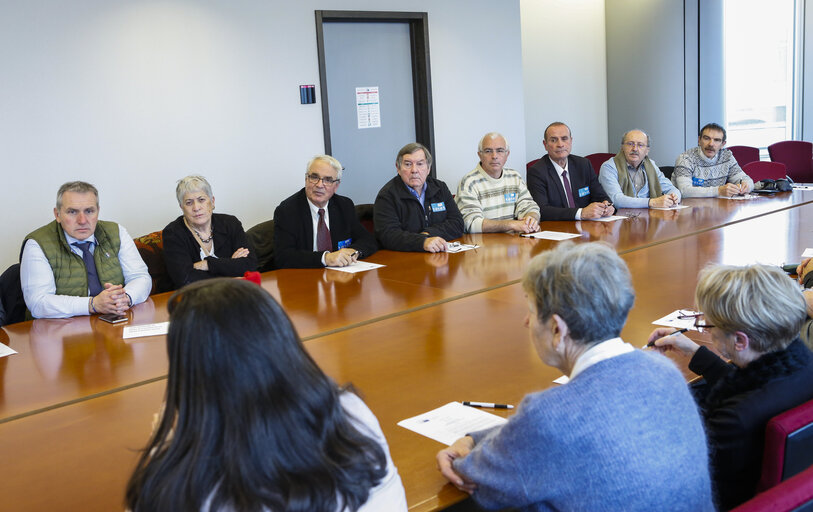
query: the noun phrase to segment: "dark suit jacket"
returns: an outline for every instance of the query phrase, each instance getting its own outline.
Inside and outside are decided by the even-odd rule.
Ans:
[[[247,271],[257,271],[257,260],[253,250],[248,241],[240,221],[232,215],[212,213],[212,224],[214,247],[217,258],[207,257],[209,271],[195,270],[193,264],[200,260],[200,246],[191,232],[187,229],[181,216],[166,226],[162,233],[163,253],[168,273],[175,287],[179,288],[191,282],[214,277],[241,277]],[[231,258],[232,254],[241,247],[250,249],[249,255],[243,258]]]
[[[705,378],[706,389],[695,387],[695,393],[703,414],[711,453],[711,472],[720,510],[728,510],[753,497],[760,477],[766,424],[773,417],[813,398],[813,356],[801,340],[797,339],[784,350],[766,354],[741,369],[725,362],[704,346],[699,349],[689,363],[689,369]],[[705,396],[699,396],[698,390],[704,391]]]
[[[322,253],[313,250],[314,235],[312,218],[304,188],[282,202],[274,211],[274,259],[276,268],[322,268]],[[375,253],[378,249],[374,236],[363,227],[356,216],[354,203],[348,198],[335,193],[328,203],[327,207],[332,245],[332,251],[338,250],[338,243],[350,239],[349,248],[361,251],[361,257],[365,258]]]
[[[608,196],[599,182],[597,176],[588,160],[582,157],[572,155],[568,155],[568,178],[570,182],[576,208],[567,208],[567,200],[563,186],[558,174],[551,161],[549,155],[545,155],[527,171],[527,186],[535,202],[540,206],[541,220],[575,220],[576,211],[594,202],[610,201]],[[589,186],[589,194],[579,197],[579,189]]]

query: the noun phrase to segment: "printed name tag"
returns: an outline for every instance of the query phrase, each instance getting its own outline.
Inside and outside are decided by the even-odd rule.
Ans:
[[[585,187],[578,189],[578,194],[580,198],[583,197],[588,196],[590,193],[589,186],[588,186],[586,187]]]
[[[515,203],[517,200],[517,194],[518,193],[515,192],[511,193],[505,193],[504,195],[504,199],[506,203]]]
[[[338,242],[338,249],[341,249],[346,248],[350,246],[352,242],[352,238],[348,238],[348,239]]]
[[[441,212],[446,211],[445,203],[443,202],[440,202],[436,203],[431,203],[431,208],[433,212]]]
[[[698,187],[706,186],[705,185],[705,180],[697,177],[692,177],[692,185]]]

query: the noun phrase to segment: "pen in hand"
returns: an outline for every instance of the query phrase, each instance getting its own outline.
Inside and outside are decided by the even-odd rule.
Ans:
[[[488,403],[480,402],[462,401],[463,405],[472,407],[483,408],[508,409],[513,409],[514,407],[513,405],[503,404]]]
[[[684,328],[677,330],[663,337],[673,336],[679,334],[686,333],[689,329],[687,328]],[[651,342],[647,343],[646,348],[650,348],[656,346],[654,345],[656,340],[652,340]]]

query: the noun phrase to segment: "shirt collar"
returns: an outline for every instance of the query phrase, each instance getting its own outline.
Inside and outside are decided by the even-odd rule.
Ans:
[[[591,366],[603,361],[636,350],[631,345],[623,341],[619,336],[599,343],[593,346],[586,351],[577,359],[569,378],[572,380],[579,374]]]
[[[71,244],[76,243],[92,242],[92,246],[97,244],[96,238],[94,233],[89,237],[83,240],[79,240],[69,235],[63,228],[63,232],[65,236],[66,240],[69,245],[73,245]]]
[[[425,192],[427,188],[427,182],[425,181],[419,195],[414,189],[410,187],[402,180],[401,181],[402,183],[411,194],[418,199],[423,203],[423,198],[425,194]]]
[[[551,162],[556,170],[559,176],[561,177],[563,172],[567,170],[567,164],[568,160],[566,158],[566,164],[564,168],[551,158]]]
[[[314,204],[306,197],[306,200],[309,206],[311,212],[313,217],[318,217],[318,211],[320,208]],[[326,215],[327,213],[327,209],[329,205],[329,202],[324,207]]]

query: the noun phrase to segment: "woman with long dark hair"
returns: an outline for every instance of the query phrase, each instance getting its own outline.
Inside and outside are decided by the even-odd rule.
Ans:
[[[403,486],[390,457],[387,443],[373,414],[353,392],[339,389],[322,371],[304,349],[289,319],[278,303],[261,288],[249,282],[223,278],[198,282],[181,289],[169,300],[170,324],[167,338],[169,365],[165,410],[129,482],[125,501],[133,512],[181,510],[232,511],[341,511],[406,510]]]

